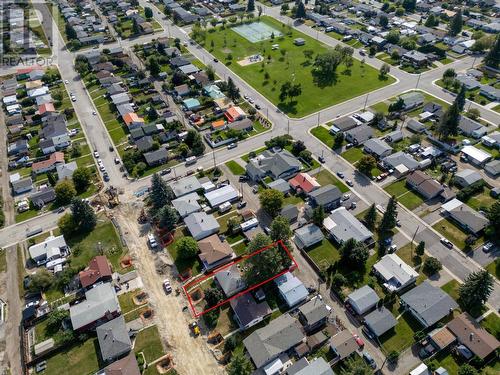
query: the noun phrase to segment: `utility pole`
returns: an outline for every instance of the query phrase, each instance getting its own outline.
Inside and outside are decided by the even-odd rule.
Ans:
[[[417,82],[415,87],[417,90],[418,86],[421,76],[421,72],[418,76]]]
[[[364,111],[366,108],[366,106],[368,101],[369,93],[367,93],[365,101],[363,108]]]
[[[215,149],[213,149],[213,154],[212,152],[213,156],[214,169],[215,171],[216,166],[215,151]]]
[[[320,124],[320,115],[321,111],[318,112],[317,122],[317,126],[321,125]]]
[[[417,227],[411,241],[411,257],[413,260],[413,243],[419,229],[419,225],[417,225]]]
[[[287,133],[289,136],[290,132],[290,126],[289,121],[290,121],[288,117],[287,122]]]

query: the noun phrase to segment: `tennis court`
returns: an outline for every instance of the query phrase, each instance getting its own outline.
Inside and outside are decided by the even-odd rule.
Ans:
[[[282,33],[265,23],[261,22],[252,22],[254,23],[240,25],[233,28],[232,29],[237,33],[249,41],[253,43],[259,42],[265,40],[270,39],[272,34],[276,37],[282,36]]]

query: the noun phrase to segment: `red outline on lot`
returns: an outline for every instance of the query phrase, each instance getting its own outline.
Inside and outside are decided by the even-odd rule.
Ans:
[[[232,300],[253,290],[279,277],[288,272],[298,269],[298,265],[288,248],[284,245],[283,241],[279,240],[269,245],[250,254],[240,257],[235,260],[212,271],[201,278],[190,282],[182,286],[184,292],[188,299],[194,317],[197,318],[227,303]],[[200,284],[207,279],[215,276],[215,274],[242,261],[254,256],[270,248],[276,245],[281,246],[292,261],[293,265],[270,278],[248,288],[218,303],[218,304],[198,313],[193,304],[191,296],[187,289],[190,289],[193,285]]]

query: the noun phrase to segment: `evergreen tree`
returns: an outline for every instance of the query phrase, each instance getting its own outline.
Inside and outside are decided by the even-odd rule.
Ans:
[[[452,18],[451,18],[449,26],[449,34],[453,36],[455,36],[459,34],[462,30],[463,22],[461,9],[460,8]]]
[[[419,256],[423,256],[425,252],[425,243],[424,241],[420,241],[416,248],[416,254]]]
[[[145,7],[144,12],[146,19],[148,19],[148,20],[152,18],[153,18],[153,12],[151,8],[149,7]]]
[[[493,283],[494,283],[492,275],[487,270],[480,270],[482,271],[473,272],[467,276],[466,280],[459,288],[459,298],[458,300],[460,304],[465,310],[469,311],[485,304],[493,289]]]
[[[69,41],[70,40],[77,39],[77,34],[73,27],[68,23],[66,23],[65,28],[66,35]]]
[[[228,97],[233,100],[237,100],[240,96],[239,90],[237,86],[235,84],[231,77],[228,77],[227,83],[227,87]]]
[[[363,218],[366,226],[368,229],[373,230],[375,226],[377,215],[377,213],[375,203],[373,203],[367,211]]]
[[[246,11],[249,12],[253,12],[255,9],[255,4],[254,0],[248,0]]]
[[[74,199],[71,208],[71,213],[73,222],[75,226],[74,230],[78,233],[84,233],[92,231],[95,227],[97,223],[97,217],[93,209],[87,202],[80,199]]]
[[[403,0],[402,5],[404,9],[408,12],[414,12],[415,10],[416,4],[416,0]]]
[[[389,201],[387,205],[386,210],[382,218],[379,228],[379,233],[386,233],[392,230],[396,226],[397,214],[397,201],[395,196],[392,196]]]
[[[252,365],[249,360],[244,354],[237,352],[232,355],[231,361],[227,367],[227,371],[228,375],[249,375],[253,373],[253,369]]]
[[[462,112],[464,108],[466,101],[466,90],[465,85],[461,85],[460,91],[459,92],[455,100],[455,101],[457,104],[457,105],[459,112]]]
[[[302,19],[306,18],[306,12],[304,4],[302,1],[300,1],[296,9],[295,18]]]
[[[456,100],[444,113],[437,128],[437,132],[441,138],[446,139],[450,136],[457,135],[458,133],[458,125],[460,116],[460,112]]]
[[[431,28],[438,25],[439,24],[439,20],[437,20],[435,16],[432,14],[430,14],[428,18],[426,20],[424,25],[427,27],[431,27]]]
[[[312,217],[313,223],[320,227],[321,227],[325,218],[325,214],[324,209],[322,206],[317,206],[317,207],[313,209]]]
[[[485,65],[495,69],[499,69],[500,65],[500,36],[499,34],[496,38],[494,43],[487,55],[485,56],[484,61]]]
[[[141,31],[139,26],[135,18],[133,19],[132,28],[132,33],[135,35],[140,34]]]
[[[171,206],[167,205],[167,206],[162,207],[159,211],[157,215],[159,222],[159,226],[163,229],[167,231],[172,231],[175,227],[179,218],[179,216],[176,210]]]
[[[157,59],[153,57],[150,57],[148,61],[149,68],[150,74],[154,77],[158,76],[160,74],[161,70],[161,68],[159,64]]]
[[[159,174],[155,173],[152,177],[151,184],[151,189],[150,198],[152,202],[153,208],[154,211],[158,210],[165,206],[170,204],[171,200],[174,199],[174,194],[172,188],[161,178]]]

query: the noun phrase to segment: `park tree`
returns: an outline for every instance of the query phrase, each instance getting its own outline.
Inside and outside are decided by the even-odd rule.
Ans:
[[[424,241],[420,241],[416,248],[416,254],[419,256],[423,256],[425,251],[425,243]]]
[[[497,35],[497,36],[490,50],[486,56],[485,55],[484,61],[485,65],[486,65],[492,68],[497,69],[500,67],[500,35]]]
[[[243,353],[237,352],[232,355],[231,360],[226,370],[227,370],[228,375],[249,375],[253,373],[253,367],[250,361]]]
[[[71,205],[71,210],[72,220],[74,225],[75,231],[82,233],[87,233],[93,230],[97,223],[97,217],[93,209],[88,202],[78,198],[74,199]]]
[[[56,185],[55,190],[56,200],[57,204],[61,205],[65,205],[70,203],[72,199],[76,196],[77,193],[72,181],[66,179],[61,181]]]
[[[149,196],[153,207],[153,211],[155,212],[165,206],[170,204],[171,200],[175,198],[174,193],[172,189],[161,177],[158,173],[154,173],[152,177],[151,184],[151,191]]]
[[[466,101],[466,89],[465,85],[462,84],[459,92],[455,99],[455,101],[457,105],[458,111],[461,112],[463,111]]]
[[[321,79],[324,80],[332,80],[338,67],[342,61],[342,56],[340,52],[336,50],[330,50],[330,51],[317,55],[314,64],[314,68],[313,73]]]
[[[161,68],[159,64],[157,59],[154,57],[150,57],[148,61],[149,70],[151,75],[154,77],[158,76],[160,74],[161,70]]]
[[[447,139],[451,136],[458,135],[458,127],[460,115],[460,112],[456,99],[451,106],[445,111],[438,125],[436,130],[439,135],[440,139]]]
[[[396,226],[397,214],[397,201],[395,196],[392,196],[389,200],[384,213],[380,224],[378,229],[380,233],[385,233],[389,232]]]
[[[260,282],[267,280],[282,271],[289,268],[291,264],[291,259],[279,243],[259,253],[247,258],[245,261],[245,272],[243,276],[247,283],[247,285],[255,285]],[[250,253],[261,249],[271,244],[271,239],[267,236],[259,233],[251,242],[248,247],[248,252]]]
[[[325,212],[323,206],[319,205],[313,209],[312,215],[312,219],[313,223],[320,227],[323,225],[323,222],[325,218]]]
[[[423,266],[423,270],[428,276],[433,275],[440,271],[442,269],[442,265],[440,261],[437,258],[433,257],[429,257],[425,259]]]
[[[459,34],[462,30],[463,24],[462,14],[462,10],[460,8],[456,13],[451,19],[449,25],[449,30],[448,30],[450,35],[455,36]]]
[[[477,308],[484,305],[491,294],[494,282],[493,278],[489,272],[485,270],[473,272],[467,276],[465,281],[459,288],[459,298],[458,300],[461,307],[467,311]]]
[[[152,18],[153,18],[153,12],[151,8],[150,7],[145,7],[144,9],[144,13],[147,20],[148,18],[148,20]]]
[[[283,203],[284,198],[283,193],[277,190],[273,189],[266,189],[261,193],[259,197],[260,203],[262,207],[270,216],[274,218],[280,213]]]
[[[187,236],[186,237],[182,237],[177,241],[176,246],[177,253],[179,258],[187,260],[193,258],[197,255],[198,249],[198,245],[196,240],[193,237]]]
[[[292,232],[290,227],[290,223],[288,219],[282,216],[277,216],[272,222],[270,226],[270,236],[273,242],[279,241],[281,240],[286,246],[292,235]]]
[[[246,11],[249,12],[254,12],[255,8],[255,1],[253,0],[248,0],[247,5]]]
[[[299,1],[298,5],[297,5],[295,14],[295,18],[301,19],[305,19],[306,17],[306,12],[304,3],[301,1]]]
[[[368,176],[371,176],[371,172],[375,167],[376,169],[376,159],[371,155],[364,155],[356,164],[356,168],[362,173]]]
[[[382,28],[386,28],[388,25],[389,21],[387,16],[383,14],[379,18],[379,23]]]
[[[258,16],[259,20],[263,12],[263,10],[262,6],[257,6]]]
[[[240,93],[238,88],[235,84],[231,77],[228,77],[227,84],[227,90],[228,96],[232,101],[236,100],[240,97]]]
[[[342,146],[344,139],[344,133],[339,131],[335,134],[334,139],[333,147],[334,149],[339,148]]]
[[[369,208],[365,214],[363,219],[365,224],[368,229],[373,230],[375,227],[375,225],[377,217],[377,213],[375,203],[373,203]]]
[[[379,74],[380,78],[386,78],[386,77],[390,71],[390,65],[386,63],[385,63],[380,67]]]
[[[92,176],[91,172],[89,168],[81,167],[79,167],[73,172],[72,179],[75,188],[77,192],[78,193],[82,193],[86,191],[90,185]]]
[[[480,374],[478,372],[474,367],[469,364],[465,363],[466,364],[461,365],[458,370],[458,375],[476,375]]]
[[[172,207],[168,205],[163,207],[158,211],[157,216],[159,223],[160,228],[170,232],[174,229],[179,219],[179,216],[176,210]]]
[[[369,251],[365,244],[356,240],[352,238],[343,243],[340,249],[341,259],[344,264],[356,269],[360,270],[364,267],[369,256]]]

